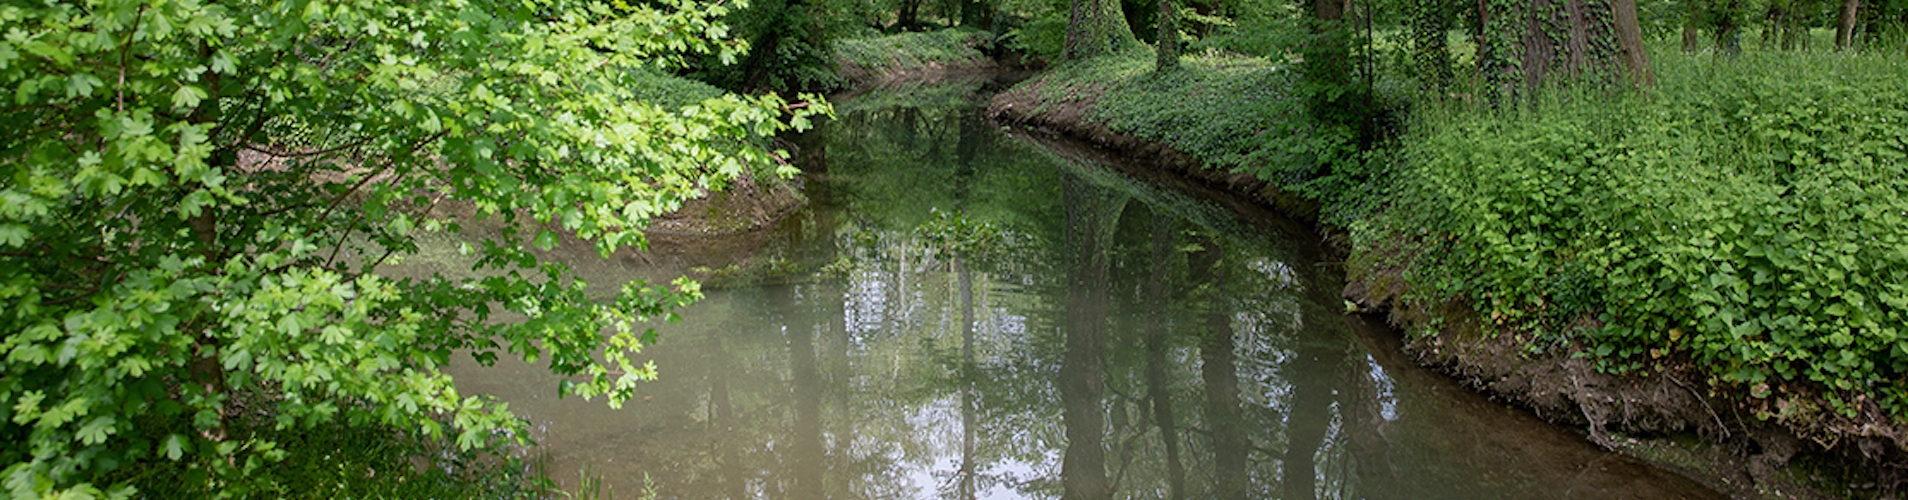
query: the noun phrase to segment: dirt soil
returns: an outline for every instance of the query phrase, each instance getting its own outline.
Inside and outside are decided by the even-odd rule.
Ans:
[[[1466,304],[1404,304],[1398,299],[1409,285],[1398,268],[1347,269],[1347,286],[1342,295],[1361,311],[1377,314],[1404,331],[1425,331],[1425,325],[1441,325],[1435,335],[1408,335],[1403,350],[1423,365],[1441,371],[1502,402],[1521,406],[1554,423],[1586,429],[1590,440],[1606,449],[1634,456],[1694,479],[1734,498],[1900,498],[1908,483],[1908,459],[1877,444],[1824,442],[1802,437],[1788,427],[1754,418],[1731,394],[1715,394],[1703,373],[1688,362],[1672,360],[1651,373],[1615,376],[1599,372],[1587,361],[1564,352],[1526,353],[1527,341],[1511,334],[1487,335]],[[999,124],[1081,139],[1214,186],[1250,196],[1285,213],[1316,223],[1318,207],[1251,176],[1209,169],[1188,154],[1143,139],[1117,134],[1090,117],[1099,88],[1074,89],[1057,100],[1045,100],[1049,84],[1038,77],[1010,91],[995,95],[987,114]],[[1348,249],[1332,227],[1318,228],[1342,255]]]

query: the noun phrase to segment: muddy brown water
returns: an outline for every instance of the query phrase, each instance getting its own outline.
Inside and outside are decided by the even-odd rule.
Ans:
[[[554,475],[572,490],[583,475],[602,478],[612,498],[742,499],[1079,498],[1395,498],[1400,499],[1719,498],[1693,481],[1587,445],[1582,436],[1489,400],[1415,364],[1398,351],[1398,334],[1363,316],[1344,314],[1340,280],[1306,227],[1218,194],[1122,174],[1102,152],[995,128],[981,116],[982,99],[1005,82],[980,76],[927,83],[898,83],[858,94],[805,140],[807,206],[741,243],[658,240],[654,257],[574,263],[593,284],[676,273],[692,264],[715,269],[706,300],[682,312],[683,323],[658,326],[663,341],[642,352],[662,373],[622,409],[556,396],[558,381],[538,366],[507,361],[488,368],[453,363],[461,392],[494,394],[531,422]]]

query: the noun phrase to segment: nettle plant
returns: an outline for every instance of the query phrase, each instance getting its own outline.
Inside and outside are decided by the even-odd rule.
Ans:
[[[1769,403],[1762,407],[1770,417],[1814,419],[1818,410],[1856,419],[1902,419],[1908,405],[1908,257],[1908,205],[1900,191],[1908,171],[1908,68],[1876,55],[1843,54],[1819,58],[1749,55],[1726,61],[1677,61],[1667,64],[1662,88],[1647,95],[1569,94],[1521,109],[1450,114],[1431,118],[1424,137],[1405,148],[1399,204],[1446,207],[1435,215],[1393,210],[1391,227],[1421,227],[1449,248],[1438,265],[1465,270],[1433,283],[1440,292],[1472,297],[1489,320],[1514,329],[1569,328],[1603,369],[1622,372],[1651,366],[1653,360],[1685,359],[1709,370],[1715,383]]]
[[[613,302],[586,301],[583,282],[527,250],[553,247],[564,232],[592,242],[601,254],[643,242],[639,230],[651,217],[773,158],[753,140],[806,122],[826,105],[792,104],[776,96],[724,96],[669,109],[634,98],[636,68],[667,68],[698,52],[733,60],[746,46],[723,39],[721,3],[538,0],[407,2],[401,1],[91,1],[11,3],[0,7],[0,216],[0,492],[11,498],[131,497],[139,484],[200,485],[203,491],[240,496],[274,489],[264,466],[290,457],[266,436],[337,421],[415,429],[471,449],[519,435],[520,422],[494,400],[459,393],[440,369],[457,350],[489,363],[501,353],[550,362],[566,394],[619,401],[654,370],[629,358],[654,335],[640,325],[697,298],[696,284],[627,284]],[[510,229],[489,237],[462,236],[479,257],[469,277],[385,278],[377,266],[416,251],[415,238],[428,231],[458,232],[470,219],[433,215],[446,203]]]

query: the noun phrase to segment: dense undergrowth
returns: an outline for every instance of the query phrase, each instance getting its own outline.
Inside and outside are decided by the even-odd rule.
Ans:
[[[1093,95],[1093,117],[1112,130],[1169,145],[1220,169],[1252,173],[1295,193],[1324,203],[1324,221],[1349,231],[1358,261],[1404,268],[1413,286],[1406,301],[1470,303],[1491,331],[1529,340],[1529,352],[1574,352],[1610,372],[1648,371],[1683,366],[1705,371],[1713,391],[1738,394],[1753,413],[1830,440],[1839,434],[1882,436],[1908,422],[1908,202],[1900,196],[1908,168],[1908,67],[1897,49],[1872,48],[1865,52],[1754,52],[1735,56],[1655,50],[1659,87],[1645,91],[1604,88],[1556,88],[1537,102],[1491,106],[1475,93],[1454,91],[1419,100],[1406,84],[1376,82],[1378,106],[1402,116],[1384,146],[1344,158],[1342,143],[1311,125],[1294,90],[1297,75],[1281,61],[1239,57],[1188,57],[1180,72],[1154,73],[1148,53],[1070,64],[1027,84],[1048,102]]]
[[[989,32],[968,28],[947,28],[929,32],[906,32],[897,34],[862,38],[848,38],[834,42],[834,53],[845,74],[852,79],[874,79],[886,74],[906,73],[940,69],[953,69],[991,65],[992,61],[985,51],[992,50],[995,37]]]
[[[560,494],[546,472],[526,465],[525,461],[494,453],[501,450],[461,450],[419,432],[380,425],[332,422],[312,428],[275,430],[269,415],[259,414],[235,427],[240,438],[230,442],[240,449],[236,462],[200,461],[177,466],[130,467],[121,471],[144,498],[405,499],[444,498],[500,500],[550,498]],[[213,481],[210,469],[233,467],[247,469],[243,482],[234,483]],[[179,422],[153,422],[154,425],[177,427]],[[293,461],[282,457],[301,457]]]
[[[1811,420],[1821,413],[1899,421],[1908,412],[1908,224],[1908,200],[1900,196],[1908,166],[1908,67],[1890,53],[1765,53],[1726,57],[1670,52],[1656,56],[1661,87],[1645,93],[1560,89],[1528,107],[1421,106],[1411,132],[1389,159],[1393,188],[1385,197],[1392,207],[1357,225],[1365,242],[1407,234],[1436,247],[1417,272],[1422,294],[1464,296],[1504,329],[1531,330],[1541,347],[1582,344],[1602,369],[1619,372],[1643,369],[1654,359],[1688,359],[1710,370],[1713,385],[1750,394],[1765,417]],[[1821,399],[1792,397],[1800,391]]]

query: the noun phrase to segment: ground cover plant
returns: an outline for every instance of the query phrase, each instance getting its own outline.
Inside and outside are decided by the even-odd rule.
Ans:
[[[1423,108],[1394,159],[1389,207],[1369,222],[1366,242],[1405,234],[1432,243],[1435,257],[1418,263],[1424,295],[1466,297],[1503,329],[1531,331],[1556,346],[1575,342],[1605,370],[1623,372],[1650,368],[1654,359],[1682,359],[1707,368],[1716,389],[1747,394],[1761,415],[1813,428],[1833,420],[1848,424],[1902,422],[1908,415],[1908,330],[1908,201],[1900,196],[1908,169],[1908,66],[1888,53],[1751,53],[1733,57],[1669,52],[1657,55],[1660,87],[1646,93],[1562,88],[1530,106],[1489,108],[1464,105]]]
[[[911,32],[859,38],[846,38],[834,42],[834,55],[845,73],[852,75],[876,75],[886,73],[905,73],[944,68],[951,69],[991,65],[992,61],[985,52],[993,47],[994,37],[991,33],[965,27],[958,27],[925,32]]]
[[[1404,268],[1413,286],[1405,301],[1470,304],[1491,334],[1515,334],[1528,341],[1527,352],[1583,356],[1612,374],[1690,367],[1708,375],[1712,392],[1744,395],[1745,410],[1829,443],[1848,435],[1875,435],[1908,422],[1908,256],[1908,204],[1899,196],[1908,159],[1908,71],[1897,50],[1790,52],[1763,50],[1685,53],[1655,50],[1657,87],[1644,91],[1619,85],[1556,83],[1541,93],[1505,101],[1461,84],[1433,95],[1381,68],[1373,98],[1398,119],[1379,145],[1348,158],[1308,117],[1293,88],[1298,78],[1267,59],[1238,56],[1188,60],[1181,72],[1155,72],[1147,54],[1102,58],[1065,65],[1027,84],[1048,102],[1089,101],[1092,118],[1116,132],[1142,137],[1190,153],[1209,168],[1251,173],[1321,203],[1324,222],[1348,230],[1356,263]],[[1330,170],[1317,159],[1341,153]]]

